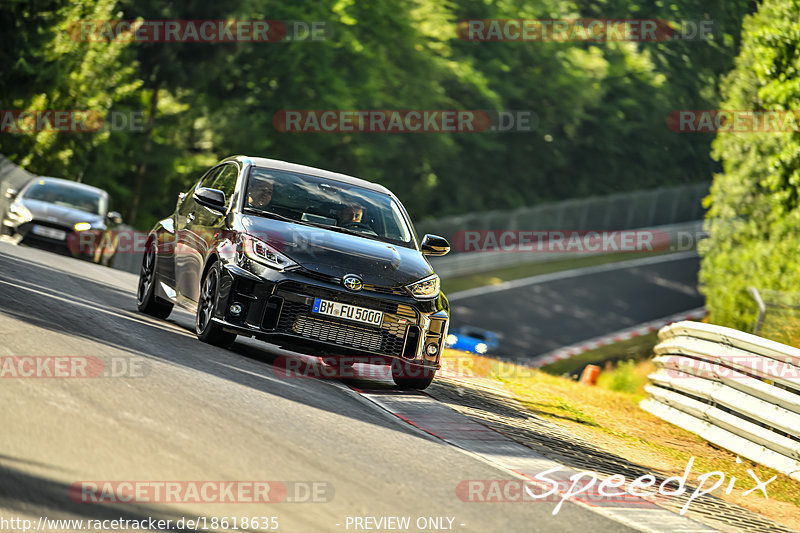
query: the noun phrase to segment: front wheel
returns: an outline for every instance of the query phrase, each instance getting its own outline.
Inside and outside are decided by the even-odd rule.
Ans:
[[[167,318],[173,309],[173,303],[165,301],[155,295],[156,271],[156,263],[157,259],[155,246],[152,240],[147,246],[142,262],[137,293],[137,307],[139,311],[157,318],[163,319]]]
[[[394,382],[399,388],[423,390],[427,388],[432,382],[435,376],[436,370],[428,367],[401,362],[396,362],[392,364],[392,377]]]
[[[199,340],[219,347],[228,348],[232,345],[237,335],[234,333],[225,332],[221,326],[212,320],[217,305],[219,281],[219,273],[216,262],[208,271],[203,281],[200,299],[198,303],[196,317],[196,333]]]

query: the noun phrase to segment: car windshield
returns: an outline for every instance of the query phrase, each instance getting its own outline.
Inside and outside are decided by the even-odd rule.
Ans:
[[[253,167],[248,178],[245,196],[245,207],[308,224],[338,231],[356,234],[365,237],[380,240],[413,248],[412,232],[407,223],[398,204],[391,196],[347,183],[281,170]]]
[[[98,215],[102,214],[105,208],[104,203],[104,199],[102,195],[92,190],[41,180],[31,185],[22,195],[24,199],[41,201],[75,209]]]

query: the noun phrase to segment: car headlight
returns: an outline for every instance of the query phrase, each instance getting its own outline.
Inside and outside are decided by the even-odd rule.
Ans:
[[[405,287],[415,298],[422,299],[431,299],[437,297],[440,291],[440,280],[438,275],[434,274]]]
[[[79,222],[74,225],[74,230],[79,232],[84,231],[90,230],[92,227],[91,223],[87,222]]]
[[[15,202],[9,205],[8,211],[13,217],[17,219],[25,222],[33,220],[33,216],[30,210],[21,203],[19,202]]]
[[[454,334],[448,334],[445,342],[446,346],[451,346],[455,345],[458,341],[458,337]]]
[[[296,265],[294,261],[271,246],[249,235],[240,235],[240,243],[243,248],[245,255],[252,260],[268,266],[277,270],[281,271],[288,267]]]
[[[476,343],[475,349],[476,353],[481,354],[485,354],[488,350],[488,345],[482,342],[477,344]]]

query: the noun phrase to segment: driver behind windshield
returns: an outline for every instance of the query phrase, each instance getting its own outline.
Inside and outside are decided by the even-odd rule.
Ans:
[[[256,180],[248,189],[248,205],[255,208],[262,209],[267,207],[270,203],[273,195],[274,185],[272,182],[264,180]]]
[[[354,223],[361,223],[363,215],[363,207],[356,205],[349,205],[342,208],[338,218],[338,224],[341,226]]]

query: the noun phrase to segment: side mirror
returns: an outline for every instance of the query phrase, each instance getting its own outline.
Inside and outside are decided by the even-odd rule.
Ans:
[[[107,220],[116,225],[122,224],[122,217],[120,213],[115,211],[110,211],[107,215]]]
[[[205,188],[200,188],[195,190],[193,197],[197,203],[216,211],[223,212],[225,211],[225,194],[221,191],[217,189]]]
[[[421,244],[421,251],[423,255],[436,256],[442,256],[447,254],[450,250],[450,245],[448,241],[442,237],[430,234],[426,234],[423,238]]]
[[[13,188],[7,188],[5,192],[5,197],[8,199],[13,200],[17,198],[18,194],[18,190]]]

